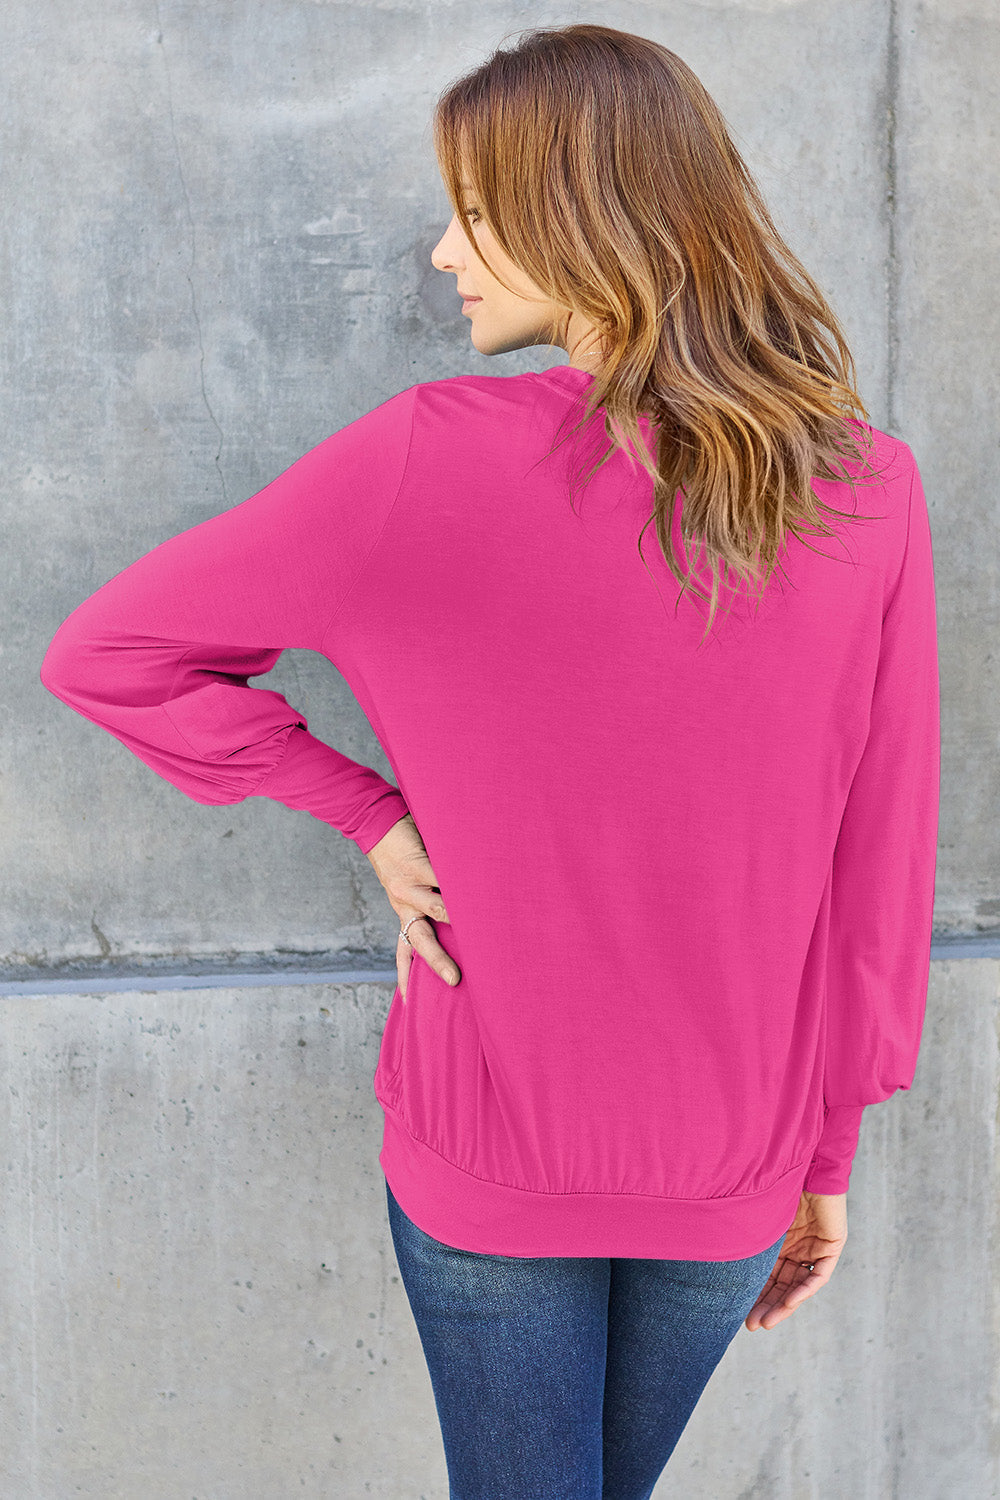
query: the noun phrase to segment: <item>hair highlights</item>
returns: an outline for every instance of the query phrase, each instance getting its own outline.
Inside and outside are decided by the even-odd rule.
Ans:
[[[591,23],[555,29],[533,29],[450,86],[439,99],[434,118],[435,150],[449,195],[470,242],[475,243],[463,212],[462,176],[475,183],[479,208],[506,254],[568,315],[576,309],[599,329],[601,356],[578,433],[602,407],[608,447],[586,481],[618,447],[635,456],[654,480],[654,522],[663,555],[682,588],[710,597],[673,554],[670,530],[679,493],[683,545],[702,544],[712,575],[708,631],[716,614],[722,570],[765,591],[787,530],[830,536],[819,511],[846,516],[818,499],[812,478],[859,482],[849,469],[872,455],[868,413],[857,391],[854,362],[838,320],[817,285],[782,239],[715,103],[688,65],[668,49],[648,39]],[[641,436],[639,414],[649,416],[656,438],[654,455]]]

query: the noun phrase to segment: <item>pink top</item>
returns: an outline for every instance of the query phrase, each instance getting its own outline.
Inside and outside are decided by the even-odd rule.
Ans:
[[[86,599],[57,630],[40,669],[43,684],[197,802],[220,805],[262,795],[311,813],[368,850],[409,810],[423,836],[451,921],[436,932],[463,972],[452,989],[415,953],[404,1004],[394,991],[373,1084],[385,1118],[380,1164],[401,1207],[429,1235],[465,1250],[517,1255],[737,1259],[771,1246],[792,1224],[801,1192],[845,1193],[863,1108],[913,1083],[929,980],[939,792],[939,693],[931,529],[919,473],[908,445],[873,429],[882,479],[856,487],[856,508],[882,519],[837,521],[836,538],[788,538],[760,609],[740,599],[701,645],[705,609],[683,599],[649,525],[652,480],[617,451],[571,506],[566,480],[573,440],[546,459],[562,419],[573,420],[592,375],[562,364],[543,373],[437,380],[407,388],[321,443],[255,496],[157,546]],[[399,789],[310,734],[305,718],[276,691],[248,684],[291,647],[323,652],[348,682],[391,763]],[[851,485],[814,480],[820,500],[852,512]]]

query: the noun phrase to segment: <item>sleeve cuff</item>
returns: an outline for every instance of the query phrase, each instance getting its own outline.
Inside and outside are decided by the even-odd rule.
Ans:
[[[819,1194],[839,1195],[847,1192],[852,1162],[857,1150],[861,1122],[864,1106],[827,1106],[825,1114],[824,1125],[803,1185],[804,1191]]]
[[[364,831],[355,837],[354,841],[362,852],[367,854],[396,823],[409,814],[409,809],[401,793],[392,788],[371,808]]]
[[[352,840],[366,854],[392,826],[410,811],[400,791],[371,768],[354,761],[299,726],[289,733],[284,755],[257,786],[253,795],[269,797],[293,809],[305,810]]]

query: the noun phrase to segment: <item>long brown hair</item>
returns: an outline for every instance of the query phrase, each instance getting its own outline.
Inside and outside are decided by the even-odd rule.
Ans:
[[[602,407],[609,447],[586,475],[586,483],[618,447],[635,456],[654,480],[654,521],[663,555],[682,588],[709,597],[673,555],[671,528],[677,494],[682,493],[681,534],[685,546],[701,544],[713,575],[707,632],[718,608],[719,564],[764,593],[787,530],[832,536],[818,512],[847,516],[817,499],[811,478],[858,482],[848,468],[873,455],[870,422],[856,387],[855,365],[839,322],[818,286],[782,239],[715,103],[690,67],[666,47],[637,35],[590,23],[531,30],[445,89],[434,113],[434,144],[442,177],[466,235],[484,261],[464,214],[462,175],[475,185],[478,210],[511,260],[562,310],[551,322],[551,343],[573,309],[596,325],[602,353],[577,434]],[[657,437],[655,462],[638,426],[639,413],[647,415]]]

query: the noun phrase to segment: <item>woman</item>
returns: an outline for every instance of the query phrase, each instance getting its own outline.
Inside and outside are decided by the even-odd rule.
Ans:
[[[373,1086],[386,1116],[382,1154],[390,1229],[431,1375],[454,1497],[500,1500],[649,1497],[704,1387],[739,1327],[773,1329],[829,1282],[847,1240],[846,1194],[863,1108],[912,1085],[926,1000],[936,852],[939,743],[935,602],[929,515],[911,449],[867,423],[844,338],[827,301],[779,236],[713,102],[680,58],[643,37],[589,24],[530,32],[444,92],[434,120],[437,156],[455,212],[431,259],[455,284],[481,354],[552,343],[570,359],[541,373],[439,380],[411,386],[321,443],[253,498],[161,544],[88,598],[55,632],[41,681],[195,800],[217,804],[266,795],[327,822],[366,852],[400,921],[398,975]],[[280,693],[248,685],[291,646],[324,652],[351,686],[385,750],[398,787],[319,740]]]

